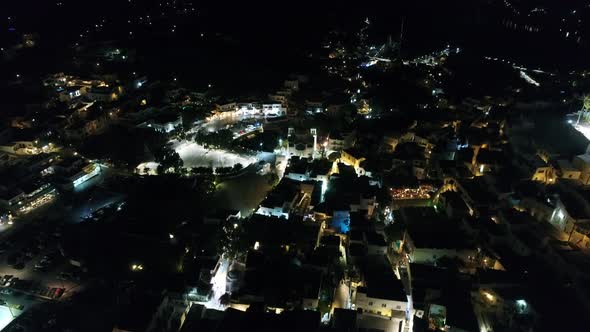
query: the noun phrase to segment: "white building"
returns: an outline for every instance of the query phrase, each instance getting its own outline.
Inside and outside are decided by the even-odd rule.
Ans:
[[[69,102],[77,98],[86,94],[87,92],[87,87],[83,86],[76,86],[72,87],[60,88],[58,95],[58,99],[62,102]]]
[[[408,306],[407,298],[403,297],[397,298],[387,298],[387,296],[376,294],[368,294],[367,288],[362,287],[357,288],[356,301],[355,305],[357,309],[361,309],[366,312],[388,317],[394,317],[404,313]]]
[[[273,103],[271,104],[262,104],[262,111],[265,117],[276,117],[285,116],[286,114],[286,108],[284,108],[282,104],[278,103]]]
[[[238,110],[238,104],[234,102],[230,103],[229,103],[217,106],[217,111],[225,113],[226,112],[234,112]]]
[[[0,146],[0,151],[11,153],[18,155],[32,155],[40,153],[40,149],[36,147],[35,141],[15,141],[8,145]]]
[[[178,126],[182,124],[182,118],[179,116],[166,116],[158,118],[151,119],[138,125],[139,128],[150,128],[158,132],[164,133],[168,133],[174,130]]]
[[[290,211],[292,210],[296,203],[299,193],[295,192],[290,193],[286,193],[283,195],[275,194],[271,193],[260,205],[256,212],[258,214],[277,217],[281,218],[282,217],[288,219]]]
[[[257,114],[261,112],[261,108],[260,104],[256,103],[239,103],[237,104],[238,110],[238,114],[243,115],[253,115]]]
[[[69,177],[69,179],[74,188],[75,188],[92,178],[96,176],[101,173],[101,169],[99,165],[94,163],[90,163],[83,168],[78,172]]]

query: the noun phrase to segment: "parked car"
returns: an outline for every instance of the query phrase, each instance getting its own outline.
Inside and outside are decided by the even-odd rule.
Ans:
[[[11,287],[9,286],[15,285],[13,284],[19,281],[19,278],[18,277],[14,277],[12,278],[8,281],[6,282],[4,286],[7,287]]]
[[[6,286],[6,284],[10,282],[10,280],[15,276],[11,275],[4,275],[4,276],[0,278],[0,286]]]
[[[49,268],[47,267],[49,266],[41,264],[37,264],[34,266],[34,270],[37,271],[45,271]]]
[[[56,288],[53,294],[52,295],[53,298],[58,298],[62,296],[65,291],[65,289],[63,288]]]

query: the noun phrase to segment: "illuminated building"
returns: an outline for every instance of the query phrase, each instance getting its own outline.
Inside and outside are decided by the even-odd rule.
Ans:
[[[85,94],[88,98],[94,101],[111,102],[117,100],[123,92],[122,87],[111,88],[107,86],[99,86],[97,87],[93,87]]]
[[[74,188],[77,187],[92,178],[98,175],[101,171],[100,165],[94,163],[90,163],[81,170],[81,171],[70,177],[70,179]]]
[[[145,128],[152,129],[158,132],[164,133],[168,133],[174,130],[178,126],[182,125],[182,117],[177,114],[171,113],[163,113],[156,115],[151,119],[138,125],[139,128]]]
[[[590,184],[590,154],[582,154],[584,155],[579,155],[573,158],[573,165],[578,169],[582,172],[581,173],[579,179],[581,183],[581,184],[585,185]]]
[[[371,113],[372,109],[369,105],[367,101],[363,99],[361,99],[357,107],[357,110],[358,114],[365,115],[369,115],[367,114]]]
[[[353,166],[357,171],[360,167],[360,163],[366,159],[362,154],[360,150],[356,149],[346,149],[341,151],[341,154],[340,161],[350,166]]]
[[[309,181],[298,182],[288,178],[283,178],[260,204],[255,214],[271,216],[288,219],[292,215],[296,215],[305,216],[312,211],[315,206],[320,203],[322,187],[321,182]]]
[[[432,194],[437,190],[431,185],[423,184],[415,188],[405,187],[395,188],[391,188],[390,191],[391,195],[394,200],[399,200],[420,199],[427,199],[431,198],[431,194]]]
[[[72,86],[74,87],[59,88],[58,90],[59,96],[59,100],[63,102],[69,102],[87,93],[87,87],[83,86]]]

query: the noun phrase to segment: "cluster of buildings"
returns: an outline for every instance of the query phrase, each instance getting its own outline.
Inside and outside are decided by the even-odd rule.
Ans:
[[[219,118],[228,117],[233,117],[248,116],[252,117],[259,116],[265,118],[276,118],[286,116],[288,110],[280,102],[262,103],[237,103],[233,102],[228,104],[218,105],[212,118],[219,117]]]
[[[268,100],[264,102],[231,102],[220,104],[216,104],[208,120],[222,119],[227,117],[248,118],[260,118],[270,122],[285,121],[288,114],[289,105],[292,95],[300,90],[300,84],[306,83],[309,79],[303,75],[294,75],[292,79],[285,80],[282,87],[273,94],[268,94]]]
[[[230,102],[211,96],[212,92],[192,93],[174,83],[161,86],[135,74],[125,77],[99,74],[87,79],[61,73],[48,76],[43,82],[50,95],[49,101],[0,127],[0,224],[53,202],[59,195],[93,184],[105,170],[100,162],[82,157],[74,148],[115,126],[165,134],[185,141],[188,134],[232,129],[234,139],[261,132],[279,142],[268,158],[247,167],[233,177],[268,175],[268,192],[247,215],[239,211],[201,207],[194,220],[164,223],[159,220],[149,227],[137,223],[132,209],[116,238],[128,246],[117,262],[124,266],[131,253],[141,257],[131,263],[130,279],[155,276],[149,269],[169,269],[144,262],[160,254],[174,264],[173,283],[144,288],[121,283],[113,332],[165,331],[174,332],[251,330],[324,331],[529,331],[542,324],[544,315],[562,316],[574,302],[584,312],[590,312],[590,262],[587,257],[590,246],[590,151],[572,156],[529,149],[532,144],[519,142],[520,121],[510,114],[511,97],[464,98],[455,106],[442,88],[442,71],[435,70],[461,50],[451,47],[400,63],[427,77],[416,81],[432,99],[416,106],[416,114],[374,110],[368,93],[371,85],[363,70],[376,65],[384,70],[394,68],[386,55],[400,46],[390,41],[381,47],[370,46],[367,41],[368,19],[360,30],[356,47],[345,46],[343,41],[326,44],[326,71],[344,83],[319,97],[307,93],[308,76],[294,75],[268,97],[268,102]],[[142,185],[154,179],[164,186],[178,185],[178,201],[199,192],[201,168],[167,177],[149,178],[128,176]],[[89,58],[124,63],[132,54],[109,46]],[[79,242],[59,248],[89,258],[100,249],[78,250],[88,244]],[[559,302],[560,309],[543,292],[558,294],[564,284],[573,302]],[[191,130],[177,130],[186,124],[182,112],[190,107],[198,111]],[[149,155],[147,144],[140,142],[140,149]],[[539,275],[555,282],[548,286]]]
[[[2,179],[0,187],[0,204],[5,211],[13,216],[24,214],[53,201],[60,193],[82,188],[85,183],[101,174],[101,166],[97,163],[78,156],[66,156],[55,153],[48,153],[29,156],[22,156],[2,163],[2,171],[0,175]]]
[[[249,242],[246,264],[236,266],[237,287],[231,292],[230,307],[242,310],[264,301],[267,309],[278,313],[295,308],[322,310],[323,293],[327,289],[330,306],[328,324],[337,327],[343,319],[361,329],[371,320],[373,328],[384,330],[429,329],[456,330],[488,330],[502,328],[529,328],[539,321],[539,312],[546,304],[534,294],[534,287],[527,284],[526,268],[528,259],[539,260],[557,276],[578,282],[581,290],[585,274],[579,264],[588,245],[586,193],[581,178],[584,155],[578,156],[571,162],[545,163],[542,173],[534,163],[515,166],[509,150],[510,133],[506,131],[506,113],[502,107],[474,109],[475,114],[448,121],[415,123],[402,130],[382,132],[379,141],[368,144],[362,132],[316,134],[322,147],[319,152],[300,155],[285,150],[287,165],[281,180],[268,194],[251,217],[241,221]],[[268,305],[266,292],[250,283],[254,279],[278,287],[265,278],[264,266],[282,266],[283,264],[298,266],[299,272],[311,277],[317,270],[321,271],[318,296],[312,300],[306,292],[297,293],[298,302]],[[344,264],[346,273],[331,283],[324,278],[339,264]],[[299,276],[296,281],[286,277],[285,282],[293,289],[306,289],[304,276]],[[259,256],[267,264],[255,265],[251,260]],[[579,299],[587,304],[585,292],[580,292]],[[551,180],[540,178],[541,174],[554,176]],[[249,273],[258,276],[250,280]],[[288,130],[296,138],[295,130]]]
[[[147,121],[151,122],[155,130],[170,131],[168,120],[178,124],[179,114],[173,120],[163,119],[159,111],[145,117],[139,108],[125,119],[120,118],[123,110],[134,104],[141,106],[134,98],[120,98],[128,91],[135,91],[146,82],[145,78],[134,77],[122,83],[114,75],[100,75],[87,79],[61,73],[47,76],[43,83],[49,97],[42,104],[29,106],[22,115],[9,117],[0,128],[0,164],[3,179],[0,186],[1,197],[0,202],[4,211],[3,216],[24,214],[53,201],[61,191],[78,190],[91,179],[102,173],[100,164],[81,156],[76,150],[87,138],[104,133],[111,125],[123,123],[128,126],[138,126]]]

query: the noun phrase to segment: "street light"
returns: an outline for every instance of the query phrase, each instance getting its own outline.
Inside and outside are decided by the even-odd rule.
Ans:
[[[143,266],[140,264],[134,264],[131,266],[131,270],[134,271],[139,271],[143,270]]]

